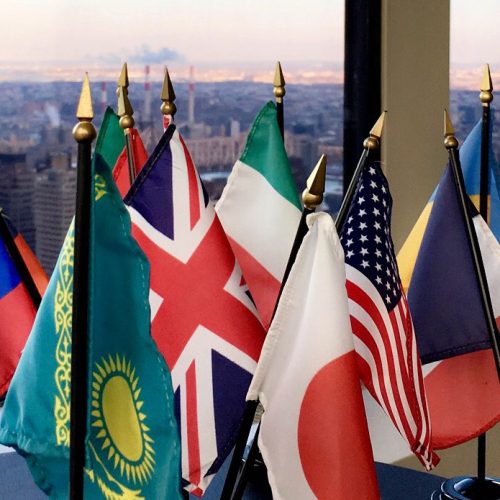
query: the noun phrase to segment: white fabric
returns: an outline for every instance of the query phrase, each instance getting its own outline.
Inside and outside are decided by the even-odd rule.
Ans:
[[[259,446],[268,469],[268,475],[274,499],[304,499],[315,498],[304,474],[300,460],[297,435],[299,414],[306,389],[317,372],[329,362],[354,349],[348,313],[343,252],[330,215],[319,213],[307,217],[310,229],[303,242],[281,298],[277,312],[269,331],[247,396],[248,400],[259,399],[264,408],[259,439]]]
[[[262,174],[244,163],[238,160],[234,166],[220,199],[216,205],[216,211],[227,235],[233,239],[253,256],[262,266],[278,280],[282,279],[301,216],[300,210],[277,192]]]

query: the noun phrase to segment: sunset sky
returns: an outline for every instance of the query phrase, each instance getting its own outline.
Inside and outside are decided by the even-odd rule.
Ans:
[[[66,76],[65,67],[77,72],[82,68],[109,68],[114,72],[124,59],[139,72],[146,61],[158,65],[157,74],[164,63],[179,69],[195,64],[200,73],[210,72],[213,78],[240,71],[243,78],[246,73],[255,75],[269,67],[279,58],[290,71],[317,72],[328,79],[341,73],[343,61],[344,0],[179,0],[87,0],[83,2],[69,2],[65,0],[18,0],[14,2],[3,2],[0,23],[2,50],[0,54],[0,72],[33,65],[35,72],[47,68]],[[500,2],[496,0],[452,0],[451,58],[453,71],[466,71],[489,61],[494,70],[500,67],[499,31],[497,26],[500,15]]]

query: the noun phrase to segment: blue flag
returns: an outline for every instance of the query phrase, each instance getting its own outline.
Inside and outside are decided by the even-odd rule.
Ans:
[[[440,182],[415,266],[408,297],[422,362],[426,363],[490,347],[488,331],[473,262],[472,254],[450,165],[448,165]]]

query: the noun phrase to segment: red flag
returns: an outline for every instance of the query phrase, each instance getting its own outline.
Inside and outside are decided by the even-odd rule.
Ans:
[[[0,397],[4,396],[7,390],[32,326],[36,313],[33,302],[7,249],[5,242],[0,237],[0,367]]]
[[[131,186],[130,181],[127,152],[126,146],[119,157],[113,170],[113,177],[122,197],[125,197]],[[135,169],[134,177],[136,177],[145,163],[148,157],[147,151],[144,146],[143,142],[137,129],[131,128],[129,133]]]

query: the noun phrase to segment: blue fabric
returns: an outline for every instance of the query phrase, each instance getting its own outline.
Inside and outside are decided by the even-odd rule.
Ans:
[[[170,125],[163,135],[158,144],[137,177],[127,195],[124,202],[138,211],[152,226],[170,239],[174,239],[174,228],[172,162],[172,153],[170,147],[170,140],[175,129],[175,125]]]
[[[7,295],[10,292],[20,283],[21,279],[19,274],[16,269],[4,242],[0,237],[0,299]]]
[[[482,306],[469,243],[451,168],[448,166],[441,180],[416,262],[408,297],[422,363],[426,363],[489,347],[489,337]]]

